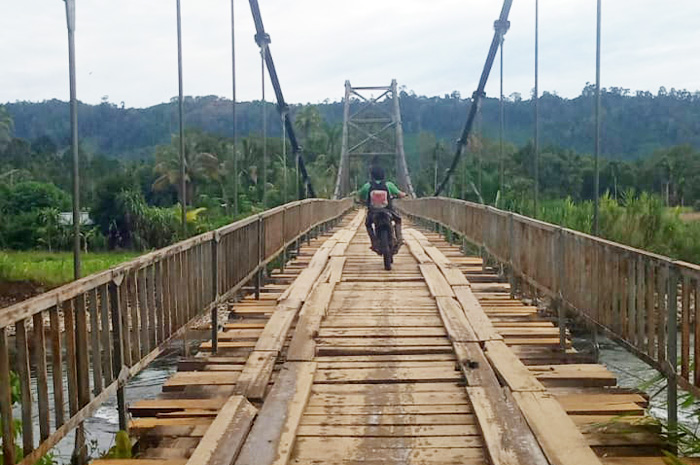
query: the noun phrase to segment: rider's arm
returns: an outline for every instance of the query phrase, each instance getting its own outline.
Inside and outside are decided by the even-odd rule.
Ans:
[[[362,203],[366,202],[369,191],[370,185],[369,183],[366,183],[358,190],[357,195],[357,200]]]
[[[388,189],[390,194],[394,197],[402,198],[406,196],[406,193],[402,192],[394,183],[389,181],[390,182],[386,182],[387,189]]]

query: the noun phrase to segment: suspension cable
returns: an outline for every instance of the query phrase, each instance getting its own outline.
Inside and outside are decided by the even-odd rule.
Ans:
[[[236,67],[235,44],[235,15],[234,0],[231,0],[231,20],[232,62],[232,116],[233,156],[232,154],[234,179],[233,192],[234,214],[238,215],[239,211],[238,204],[238,184],[239,180],[238,173],[237,146],[236,148],[237,138],[237,121],[236,102],[237,98],[236,93]]]
[[[286,111],[281,114],[282,143],[282,165],[283,187],[282,204],[287,202],[288,189],[287,178],[287,166],[286,143],[286,131],[285,122],[287,115]]]
[[[460,138],[457,142],[457,148],[451,165],[443,180],[434,193],[435,197],[439,195],[445,187],[458,165],[470,133],[473,126],[477,111],[485,94],[484,89],[490,73],[500,41],[501,36],[506,33],[510,25],[508,17],[512,4],[512,0],[504,0],[504,3],[499,18],[494,24],[495,32],[477,89],[472,96],[472,102],[468,117]]]
[[[538,218],[539,198],[539,155],[540,149],[539,126],[539,0],[535,0],[535,64],[534,68],[535,76],[533,101],[534,99],[534,184],[534,218]]]
[[[262,117],[262,151],[263,149],[262,178],[263,189],[262,198],[262,202],[264,209],[267,205],[267,167],[268,163],[267,156],[267,131],[266,108],[265,83],[265,58],[267,45],[263,44],[261,47],[261,75],[262,97],[262,107],[261,111]]]
[[[499,109],[499,126],[500,124],[499,133],[499,189],[500,197],[503,197],[504,193],[505,162],[504,155],[504,134],[505,130],[504,117],[504,52],[504,35],[501,33],[500,44],[500,86]]]
[[[270,40],[270,36],[265,31],[260,11],[259,5],[257,0],[249,0],[256,29],[255,41],[260,47],[263,42],[266,46],[265,61],[270,78],[276,96],[278,112],[288,111],[288,106],[285,102],[281,87],[269,46]],[[285,121],[286,129],[291,146],[299,167],[300,174],[306,185],[306,189],[311,197],[315,197],[315,192],[305,166],[301,147],[298,143],[294,129],[290,119],[286,117]]]

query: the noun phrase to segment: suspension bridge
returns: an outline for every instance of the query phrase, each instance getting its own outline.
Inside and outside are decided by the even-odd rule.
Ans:
[[[370,250],[364,227],[364,211],[352,205],[352,173],[364,172],[368,158],[392,166],[404,191],[414,193],[405,157],[397,84],[357,87],[346,81],[341,161],[333,200],[312,198],[292,202],[151,253],[107,271],[84,278],[0,311],[0,411],[4,463],[33,464],[72,431],[77,435],[76,461],[84,461],[84,423],[111,395],[117,398],[119,426],[131,438],[131,458],[98,459],[98,465],[265,464],[462,464],[521,465],[664,464],[664,453],[676,450],[678,386],[696,395],[700,390],[700,346],[692,342],[700,335],[700,268],[487,206],[439,196],[466,144],[493,61],[507,31],[510,1],[506,1],[495,27],[494,39],[451,168],[434,197],[399,201],[396,207],[405,215],[404,242],[390,273]],[[574,349],[569,327],[573,320],[609,337],[658,370],[668,381],[668,424],[665,430],[645,414],[650,400],[642,391],[618,387],[616,376],[591,355]],[[180,340],[185,350],[158,397],[127,402],[128,381]],[[256,0],[251,1],[257,36],[307,193],[315,195],[282,93]],[[211,334],[192,355],[186,329],[205,320]],[[17,376],[21,405],[11,408],[10,380]]]

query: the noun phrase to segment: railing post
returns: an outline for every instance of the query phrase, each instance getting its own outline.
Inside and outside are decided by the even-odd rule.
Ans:
[[[262,284],[262,272],[263,274],[262,266],[263,258],[262,260],[264,246],[263,245],[263,219],[262,215],[258,215],[257,239],[258,243],[258,270],[256,274],[255,285],[255,299],[258,300],[260,299],[260,295]]]
[[[285,234],[286,228],[286,216],[287,208],[285,205],[282,212],[282,238],[283,248],[281,256],[281,263],[280,270],[283,274],[286,264],[287,258],[287,238]]]
[[[563,299],[562,284],[564,277],[564,244],[563,246],[564,234],[562,228],[557,228],[555,239],[553,259],[554,259],[553,275],[555,282],[555,298],[554,302],[557,313],[559,329],[559,334],[560,346],[564,351],[567,345],[566,334],[566,313]]]
[[[212,253],[211,261],[212,267],[212,297],[211,320],[212,353],[216,354],[218,350],[218,329],[219,325],[218,316],[218,305],[220,293],[219,272],[219,248],[220,236],[218,231],[214,231],[211,243],[212,247],[211,253]]]
[[[118,383],[117,394],[117,401],[119,425],[120,430],[127,431],[128,426],[125,397],[125,384],[126,380],[121,378],[121,373],[124,366],[124,354],[122,317],[121,292],[120,288],[123,283],[124,275],[120,275],[114,276],[112,281],[108,284],[109,290],[110,306],[112,311],[113,345],[112,351],[113,355],[113,374]]]
[[[509,228],[508,255],[508,260],[510,275],[509,274],[510,288],[510,295],[513,300],[516,295],[516,290],[517,284],[515,274],[514,263],[513,259],[514,241],[514,224],[513,213],[509,213],[508,217],[509,219],[508,224],[509,222],[508,230]]]
[[[487,253],[486,238],[487,236],[486,231],[487,227],[486,225],[488,218],[489,211],[488,210],[488,206],[485,206],[481,224],[481,242],[480,253],[482,261],[482,273],[486,273],[487,257]]]
[[[15,432],[12,411],[10,376],[10,364],[8,338],[6,328],[0,328],[0,417],[2,425],[2,431],[3,447],[2,445],[4,463],[11,464],[15,464]]]
[[[667,316],[668,331],[667,346],[667,365],[668,373],[667,378],[668,382],[667,409],[668,431],[671,444],[672,452],[677,453],[677,447],[678,400],[677,369],[677,296],[678,272],[674,266],[669,266],[669,273],[667,293],[668,297]]]

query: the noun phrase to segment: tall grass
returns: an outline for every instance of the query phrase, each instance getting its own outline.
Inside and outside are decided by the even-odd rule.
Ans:
[[[613,241],[673,258],[700,264],[700,222],[688,222],[681,219],[681,208],[665,208],[661,197],[644,192],[640,194],[630,190],[623,193],[619,201],[606,194],[600,198],[600,236]],[[592,201],[576,203],[570,198],[543,201],[538,209],[538,219],[590,234],[593,228],[593,217],[594,207]],[[512,200],[506,204],[512,210],[530,216],[534,213],[531,202]]]
[[[0,252],[0,280],[11,282],[24,281],[30,281],[53,287],[69,282],[73,279],[73,260],[71,252],[23,251],[13,251],[5,250]],[[139,252],[106,252],[102,253],[90,253],[82,255],[82,271],[83,277],[109,268],[138,256]]]

